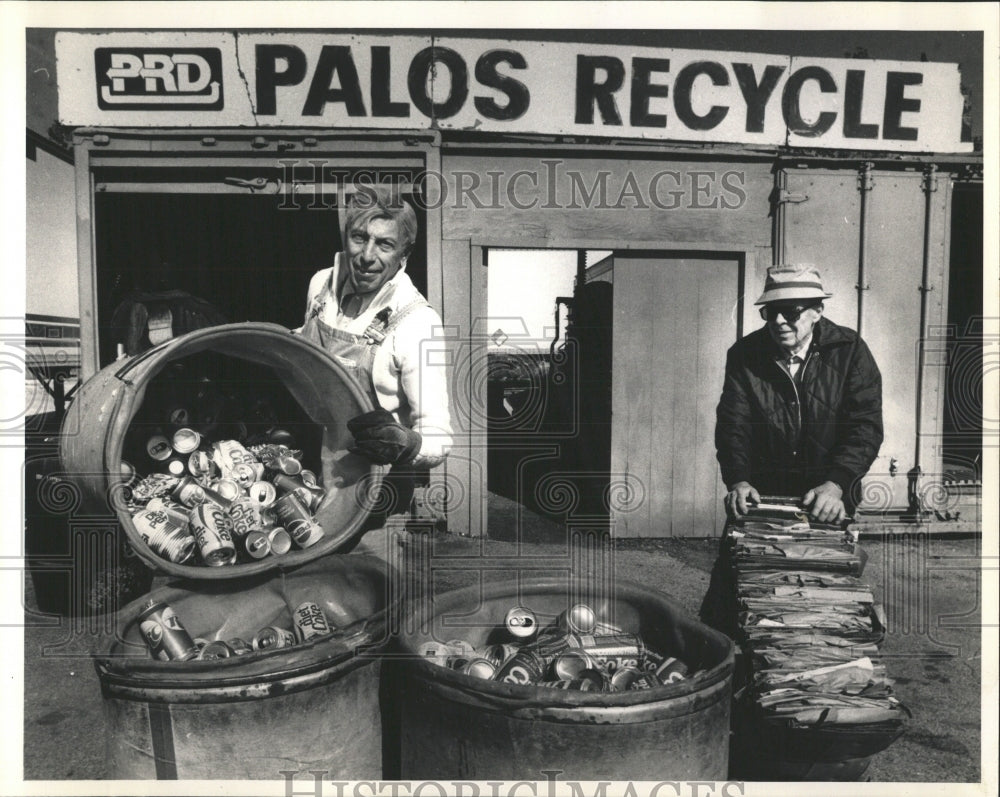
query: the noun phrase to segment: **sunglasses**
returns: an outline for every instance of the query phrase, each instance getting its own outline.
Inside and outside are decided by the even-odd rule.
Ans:
[[[782,305],[778,304],[761,306],[760,311],[760,315],[763,320],[773,320],[780,314],[788,324],[794,324],[806,310],[817,308],[820,304],[814,303],[805,306],[799,305]]]

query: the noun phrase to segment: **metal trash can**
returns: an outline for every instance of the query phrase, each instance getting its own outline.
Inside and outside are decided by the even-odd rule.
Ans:
[[[371,556],[329,556],[292,571],[247,580],[176,582],[130,604],[121,611],[116,637],[106,640],[94,663],[103,689],[108,779],[282,779],[281,770],[326,770],[328,778],[350,780],[382,777],[382,735],[379,708],[380,658],[388,639],[391,582],[383,562]],[[162,661],[151,658],[135,619],[149,598],[168,603],[191,636],[208,640],[251,639],[257,630],[270,625],[290,627],[292,613],[301,600],[317,602],[332,624],[347,632],[288,647],[265,650],[218,660]]]
[[[685,615],[669,597],[633,582],[615,581],[613,622],[625,632],[638,634],[652,650],[669,651],[700,672],[683,681],[646,690],[615,693],[568,691],[482,680],[421,659],[418,652],[424,643],[462,637],[476,647],[485,643],[513,605],[525,605],[541,617],[553,617],[573,603],[569,582],[563,578],[520,578],[519,587],[508,582],[480,585],[435,596],[429,618],[422,617],[419,605],[404,617],[399,641],[402,653],[396,696],[400,718],[400,778],[405,779],[546,779],[545,771],[558,770],[560,780],[723,780],[727,777],[730,709],[734,654],[733,641]]]

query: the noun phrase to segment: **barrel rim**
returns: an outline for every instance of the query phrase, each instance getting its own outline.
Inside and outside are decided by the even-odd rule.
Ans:
[[[628,707],[675,698],[696,697],[718,684],[728,681],[735,669],[735,644],[730,638],[692,618],[687,618],[708,636],[727,648],[727,654],[719,664],[685,680],[648,689],[619,693],[590,692],[548,689],[544,690],[544,698],[539,697],[541,690],[538,686],[509,684],[477,678],[436,664],[420,657],[413,646],[406,643],[418,634],[400,631],[396,640],[404,653],[404,663],[414,675],[428,682],[433,686],[436,682],[448,690],[491,702],[498,708],[515,708],[548,707],[556,709],[583,708]],[[473,600],[500,598],[511,593],[510,585],[504,582],[492,582],[448,591],[435,599],[435,616],[439,609],[469,604]],[[630,595],[648,601],[652,599],[665,609],[687,617],[668,595],[632,580],[616,578],[614,600],[627,600]],[[537,576],[519,578],[520,597],[533,591],[563,591],[568,588],[569,578]],[[416,607],[403,618],[402,628],[418,628],[414,615],[422,608]]]
[[[371,463],[367,476],[366,505],[361,505],[349,524],[335,536],[331,536],[306,549],[294,550],[279,557],[267,557],[256,561],[217,567],[174,563],[155,554],[142,539],[126,509],[118,503],[114,510],[131,546],[146,565],[155,570],[177,576],[201,580],[226,580],[293,568],[350,546],[358,535],[377,500],[377,492],[388,467]],[[242,335],[255,334],[267,336],[280,335],[288,345],[295,346],[328,364],[340,377],[364,412],[372,409],[371,399],[351,374],[325,350],[280,325],[259,322],[220,325],[196,330],[165,342],[160,351],[150,350],[130,359],[144,358],[148,363],[143,379],[154,377],[171,361],[184,354],[194,344],[207,347],[214,338],[223,338],[237,331]],[[108,478],[108,495],[113,495],[117,485],[123,484],[120,464],[127,424],[115,435],[109,435],[104,452],[104,465]],[[127,385],[133,384],[116,373],[115,378]],[[127,366],[128,362],[113,364],[120,371]],[[124,399],[124,392],[118,406]]]

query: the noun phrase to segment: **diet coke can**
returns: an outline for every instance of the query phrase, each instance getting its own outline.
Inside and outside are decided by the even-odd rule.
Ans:
[[[228,516],[231,526],[231,532],[235,538],[241,539],[251,532],[261,528],[260,514],[255,504],[247,499],[241,498],[232,502],[228,510]]]
[[[301,642],[307,642],[313,639],[331,634],[331,629],[326,617],[319,605],[308,600],[299,605],[293,614],[293,618],[297,635]]]
[[[198,545],[203,561],[210,566],[220,566],[234,564],[237,556],[236,550],[230,530],[228,517],[222,509],[209,503],[198,506],[190,511],[190,526]]]
[[[198,655],[199,651],[193,640],[180,622],[173,610],[168,604],[150,599],[143,608],[137,618],[141,633],[154,658],[164,661],[176,660],[187,661]]]
[[[294,633],[286,629],[275,626],[269,626],[261,629],[255,635],[252,641],[252,646],[254,650],[267,650],[281,648],[290,647],[296,644],[296,638]]]

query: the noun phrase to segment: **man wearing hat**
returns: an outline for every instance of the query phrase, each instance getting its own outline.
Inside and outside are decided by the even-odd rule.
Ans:
[[[856,332],[824,318],[824,300],[832,295],[823,289],[820,273],[811,265],[781,265],[768,268],[764,291],[757,303],[766,325],[743,338],[728,350],[722,395],[718,405],[715,441],[723,480],[729,490],[724,500],[729,515],[740,516],[763,495],[799,496],[813,518],[821,522],[838,522],[853,512],[858,500],[860,481],[872,465],[883,439],[881,374],[868,347]]]

